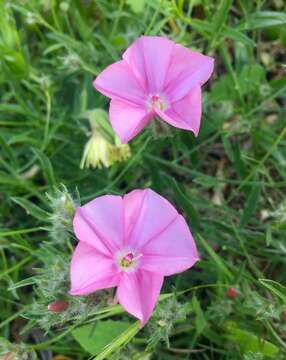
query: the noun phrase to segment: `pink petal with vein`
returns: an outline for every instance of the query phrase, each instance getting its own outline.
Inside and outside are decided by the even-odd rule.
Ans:
[[[132,225],[126,224],[127,227],[133,227],[129,231],[128,245],[137,249],[141,249],[146,243],[159,234],[178,216],[178,214],[174,207],[165,199],[150,189],[146,189],[137,194],[136,199],[136,208],[134,205],[134,196],[133,192],[130,193],[123,198],[124,204],[124,209],[132,207],[137,216]],[[125,220],[127,219],[125,214]]]
[[[189,130],[193,132],[197,136],[200,128],[201,112],[202,112],[201,105],[201,88],[198,86],[196,86],[183,98],[171,104],[171,107],[164,111],[156,110],[157,114],[164,120],[171,125],[181,129]]]
[[[107,195],[99,197],[83,206],[77,209],[75,218],[74,219],[74,230],[78,239],[86,243],[105,254],[111,254],[120,248],[123,242],[123,225],[122,221],[123,211],[123,203],[122,198],[118,196]]]
[[[181,272],[193,266],[195,262],[199,259],[196,247],[190,231],[184,218],[179,214],[174,221],[155,237],[151,241],[147,242],[141,250],[143,254],[140,266],[145,269],[166,276]]]
[[[121,142],[121,143],[125,144],[140,132],[150,121],[152,117],[152,114],[147,112],[146,107],[141,106],[123,101],[113,99],[115,100],[111,100],[109,112],[110,117],[110,121],[115,132],[118,136]]]
[[[124,60],[122,60],[110,65],[103,71],[99,74],[93,83],[94,87],[103,94],[113,99],[125,100],[137,104],[144,104],[146,99],[146,95],[144,92],[144,90],[134,75],[132,70]]]
[[[119,281],[119,274],[112,258],[106,256],[99,253],[92,247],[80,241],[75,250],[71,262],[71,286],[70,295],[86,295],[97,290],[113,287],[118,285]]]
[[[141,36],[127,49],[123,55],[123,59],[127,62],[135,75],[144,86],[145,89],[150,93],[160,92],[164,86],[173,49],[175,43],[166,38],[157,36]]]
[[[136,271],[138,272],[130,273],[125,273],[121,278],[117,293],[120,304],[124,307],[124,309],[134,316],[140,320],[142,327],[148,321],[154,309],[157,300],[160,294],[160,292],[163,282],[163,276],[159,275],[147,271],[141,270]]]
[[[191,50],[177,44],[174,48],[171,63],[168,70],[167,79],[164,91],[172,103],[183,98],[196,86],[202,86],[210,77],[213,71],[214,63],[214,59]]]

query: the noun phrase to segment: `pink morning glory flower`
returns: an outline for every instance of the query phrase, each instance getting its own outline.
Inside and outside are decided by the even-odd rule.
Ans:
[[[72,258],[70,271],[71,281],[70,295],[86,295],[101,289],[117,287],[117,297],[119,302],[125,310],[140,320],[142,326],[147,322],[153,311],[163,283],[164,277],[187,270],[198,260],[198,253],[190,231],[184,219],[168,201],[150,189],[135,190],[122,197],[111,195],[101,196],[78,208],[73,221],[74,231],[79,241]]]
[[[213,70],[214,59],[186,48],[166,38],[157,36],[141,36],[123,53],[123,59],[109,66],[97,76],[93,84],[97,90],[111,99],[109,113],[112,126],[122,143],[126,143],[141,131],[156,115],[174,127],[192,131],[196,136],[199,132],[201,115],[201,87],[209,78]]]

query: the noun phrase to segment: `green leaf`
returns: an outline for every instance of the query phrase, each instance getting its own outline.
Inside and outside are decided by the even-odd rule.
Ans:
[[[266,76],[264,67],[258,64],[249,64],[251,65],[246,65],[241,69],[243,70],[239,73],[238,80],[239,84],[242,94],[246,95],[250,93],[251,92],[257,92],[259,87],[262,83],[266,81]]]
[[[271,245],[273,240],[272,239],[272,229],[270,225],[267,225],[266,232],[266,245],[269,246]]]
[[[8,352],[13,350],[14,346],[14,345],[10,343],[7,339],[1,336],[0,339],[0,355],[3,356],[1,355],[5,356],[2,358],[2,356],[1,359],[8,359],[10,358],[6,356]]]
[[[232,0],[221,0],[217,10],[213,19],[213,33],[216,34],[221,30],[227,18],[228,13],[230,9],[232,2]]]
[[[193,182],[198,184],[203,187],[208,189],[214,187],[218,182],[216,178],[211,176],[206,175],[204,176],[198,176],[194,178]]]
[[[26,210],[27,214],[32,216],[37,219],[45,222],[49,221],[50,214],[33,203],[31,201],[24,198],[17,197],[13,197],[12,200]]]
[[[52,165],[49,159],[44,153],[37,149],[33,148],[33,151],[39,159],[44,176],[45,179],[48,184],[52,187],[56,185],[56,183],[55,179]]]
[[[32,277],[30,277],[17,282],[17,283],[11,285],[8,289],[9,291],[24,287],[28,286],[33,285],[36,283],[36,277],[34,276]]]
[[[236,171],[240,178],[243,178],[247,176],[247,173],[245,165],[242,159],[239,142],[235,142],[233,146],[233,160],[235,168]]]
[[[212,30],[213,28],[211,22],[209,22],[205,20],[196,19],[187,17],[184,17],[184,21],[190,25],[192,27],[199,33],[206,37],[207,38],[209,38],[209,35],[212,34]]]
[[[244,45],[253,47],[256,45],[254,41],[246,35],[240,31],[232,28],[230,27],[225,27],[223,30],[223,35],[227,38],[229,38],[235,41],[243,43]]]
[[[256,186],[253,186],[250,192],[246,201],[246,204],[243,213],[241,217],[239,226],[242,228],[243,227],[249,222],[250,218],[254,212],[257,206],[259,199],[261,187],[258,185],[254,185]]]
[[[246,20],[239,24],[239,28],[242,29],[247,30],[251,30],[268,27],[286,24],[286,13],[282,12],[268,11],[259,11],[249,15]]]
[[[259,282],[266,288],[278,297],[285,303],[286,303],[286,287],[283,285],[273,280],[269,279],[259,279]]]
[[[109,359],[109,355],[132,340],[133,338],[137,333],[140,329],[140,323],[141,322],[137,321],[136,322],[129,326],[129,328],[113,340],[99,355],[94,358],[94,360],[98,360]]]
[[[196,316],[195,321],[195,328],[198,335],[202,333],[205,328],[207,324],[203,311],[198,300],[196,296],[194,295],[192,298],[192,306]]]
[[[8,75],[14,78],[20,79],[25,78],[28,76],[28,67],[24,57],[20,52],[9,49],[6,49],[1,46],[0,47],[0,62],[1,60],[4,66],[4,70],[6,70]]]
[[[117,339],[123,337],[126,341],[126,333],[130,328],[130,323],[121,321],[105,320],[107,321],[98,321],[94,324],[85,325],[76,329],[72,331],[73,336],[86,351],[93,355],[97,355],[102,352],[105,352],[112,347],[113,350],[107,353],[109,354],[116,349],[125,342],[120,342],[119,346],[112,346]],[[100,357],[103,359],[105,357]]]
[[[127,3],[134,12],[135,13],[141,13],[143,12],[145,8],[146,0],[126,0]]]
[[[188,217],[190,218],[192,227],[198,229],[200,225],[199,216],[196,210],[192,204],[190,200],[184,192],[183,187],[179,184],[172,178],[167,177],[166,179],[172,188],[174,192],[177,201],[183,209]]]
[[[277,346],[268,341],[257,336],[250,332],[240,328],[238,326],[235,322],[228,322],[226,325],[227,332],[226,337],[231,341],[236,343],[240,346],[242,353],[252,352],[256,352],[261,353],[266,356],[273,357],[277,354],[279,350]]]
[[[227,267],[224,262],[221,258],[212,248],[208,243],[202,236],[198,234],[198,238],[201,242],[205,249],[212,259],[221,273],[223,273],[229,280],[233,280],[233,275]]]
[[[230,101],[236,99],[237,95],[235,90],[233,86],[233,82],[230,75],[222,75],[219,80],[214,83],[213,90],[210,95],[211,99],[215,102],[218,101]]]
[[[222,134],[222,141],[224,148],[224,150],[226,154],[232,163],[233,161],[234,163],[234,153],[230,139],[227,133],[223,133],[225,134]]]
[[[1,133],[0,135],[0,146],[2,149],[3,153],[5,152],[9,158],[14,167],[16,168],[18,164],[17,165],[17,160],[12,149],[11,145],[6,141],[5,140]]]

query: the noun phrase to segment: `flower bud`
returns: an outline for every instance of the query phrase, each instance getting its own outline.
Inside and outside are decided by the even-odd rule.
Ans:
[[[5,354],[4,355],[4,356],[0,358],[2,360],[14,360],[16,358],[16,354],[12,352],[10,352]]]
[[[157,324],[161,327],[166,327],[167,324],[165,320],[161,319],[157,321]]]
[[[226,293],[226,294],[229,299],[233,299],[237,297],[238,293],[236,289],[233,287],[229,288]]]
[[[69,10],[69,3],[64,1],[60,3],[60,7],[61,11],[66,12]]]
[[[125,161],[129,158],[131,157],[131,150],[129,145],[127,144],[122,144],[118,142],[116,142],[114,146],[113,144],[110,154],[110,159],[112,163]]]
[[[110,154],[112,146],[105,138],[98,133],[94,132],[89,140],[85,146],[84,151],[81,162],[80,167],[82,170],[84,167],[89,168],[89,167],[96,168],[108,167],[111,165],[110,158]]]
[[[67,310],[69,306],[68,302],[64,300],[56,300],[48,305],[48,311],[51,312],[59,313],[63,312]]]
[[[91,131],[91,135],[85,146],[80,165],[80,169],[87,168],[100,168],[105,167],[107,168],[111,166],[115,163],[125,161],[131,157],[131,150],[128,144],[121,144],[119,138],[115,136],[114,132],[111,127],[108,120],[108,115],[106,111],[99,108],[87,111],[81,116],[89,120]]]
[[[67,215],[67,217],[73,217],[74,214],[76,209],[76,206],[72,198],[68,192],[63,192],[62,195],[59,200],[59,208],[61,208],[63,212],[63,215]]]

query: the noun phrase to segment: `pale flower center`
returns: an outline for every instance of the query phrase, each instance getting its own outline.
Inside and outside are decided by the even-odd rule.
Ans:
[[[116,255],[116,262],[120,270],[123,271],[129,272],[133,271],[137,268],[139,260],[142,255],[142,254],[136,252],[129,249],[119,251]]]
[[[157,109],[162,111],[168,108],[168,103],[164,95],[160,94],[152,94],[154,95],[149,95],[147,102],[148,111],[149,110],[153,110]]]

